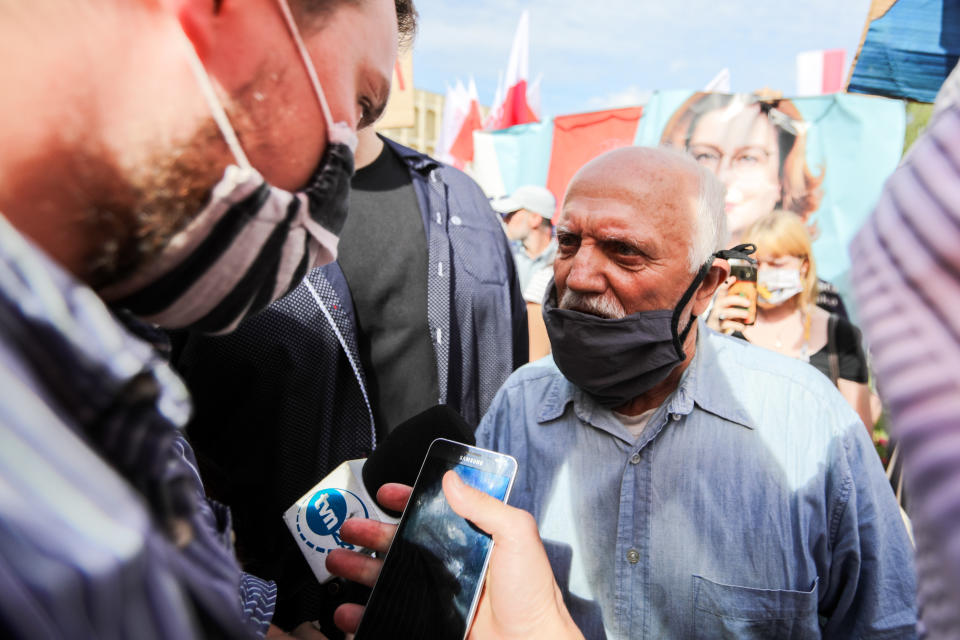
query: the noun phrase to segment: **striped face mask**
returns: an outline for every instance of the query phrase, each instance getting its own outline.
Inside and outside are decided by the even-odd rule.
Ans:
[[[338,235],[345,221],[357,136],[345,123],[334,123],[317,76],[285,0],[278,1],[312,83],[326,121],[329,140],[320,164],[303,191],[293,193],[270,186],[248,161],[192,43],[187,42],[191,64],[216,121],[237,163],[227,167],[204,209],[168,243],[159,256],[127,278],[98,292],[114,306],[127,309],[145,321],[170,329],[193,329],[208,333],[227,333],[245,319],[296,287],[310,269],[336,260]]]

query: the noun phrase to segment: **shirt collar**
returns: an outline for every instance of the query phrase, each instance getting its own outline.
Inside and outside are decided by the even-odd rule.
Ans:
[[[689,415],[695,406],[718,417],[750,429],[755,429],[746,411],[737,400],[737,389],[729,387],[736,378],[736,371],[725,365],[718,356],[715,337],[702,321],[698,321],[697,350],[691,363],[682,377],[679,386],[664,402],[669,414]],[[559,418],[573,401],[575,414],[582,420],[607,431],[622,431],[622,426],[611,411],[606,410],[593,400],[591,396],[574,385],[561,374],[554,380],[540,405],[537,417],[539,424]]]
[[[750,429],[755,429],[753,421],[739,400],[740,389],[736,387],[738,363],[724,361],[718,351],[718,341],[724,339],[707,327],[705,321],[698,321],[697,351],[692,362],[682,379],[679,388],[668,401],[678,402],[678,409],[671,408],[671,412],[689,413],[694,404],[703,410],[729,421]],[[687,410],[680,411],[681,406]]]
[[[380,135],[381,140],[415,171],[426,173],[435,168],[441,166],[438,161],[428,156],[396,142],[384,136]]]
[[[537,419],[542,424],[557,419],[565,412],[567,406],[572,402],[574,413],[582,421],[607,432],[616,437],[624,438],[628,435],[626,429],[616,418],[611,410],[606,409],[597,403],[585,392],[569,381],[561,374],[554,379],[539,409]]]

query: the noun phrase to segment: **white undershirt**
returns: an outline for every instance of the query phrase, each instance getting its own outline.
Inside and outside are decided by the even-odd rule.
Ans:
[[[635,439],[639,437],[643,431],[657,407],[655,407],[635,416],[629,416],[613,411],[616,418],[628,429]]]

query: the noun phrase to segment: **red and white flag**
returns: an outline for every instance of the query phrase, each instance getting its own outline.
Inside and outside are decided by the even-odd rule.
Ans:
[[[527,102],[537,121],[541,119],[542,112],[541,101],[541,83],[543,75],[541,72],[528,87],[527,90]]]
[[[809,51],[799,53],[796,58],[796,71],[797,77],[796,96],[811,96],[822,95],[842,91],[844,87],[845,71],[845,50],[841,49]]]
[[[455,161],[450,154],[450,149],[459,132],[469,107],[469,94],[459,77],[453,87],[448,86],[445,95],[441,126],[437,142],[435,153],[437,160],[451,164]]]
[[[474,154],[473,132],[482,128],[482,120],[479,107],[477,90],[473,78],[471,78],[466,93],[466,108],[460,125],[450,146],[449,153],[454,160],[454,165],[458,168],[463,169],[467,163],[472,162]]]
[[[511,50],[503,86],[502,101],[495,100],[493,109],[484,129],[502,129],[516,125],[539,121],[538,117],[529,104],[527,88],[529,51],[529,12],[525,10],[521,15]]]

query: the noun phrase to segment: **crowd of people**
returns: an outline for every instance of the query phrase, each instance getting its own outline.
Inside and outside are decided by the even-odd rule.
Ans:
[[[327,567],[342,579],[318,583],[280,514],[344,460],[367,457],[402,422],[437,404],[449,405],[475,430],[477,445],[516,457],[520,467],[508,506],[446,474],[442,484],[449,506],[495,541],[470,638],[873,638],[951,637],[959,632],[960,557],[955,532],[959,334],[951,304],[959,298],[960,107],[952,103],[960,77],[951,75],[928,131],[890,179],[876,211],[853,244],[854,282],[866,340],[833,285],[818,278],[812,244],[823,179],[806,166],[803,118],[790,100],[696,93],[679,108],[664,128],[661,147],[626,147],[601,154],[577,171],[561,200],[536,184],[491,201],[468,175],[376,133],[398,51],[415,36],[418,15],[411,0],[97,0],[0,0],[0,186],[0,636],[14,638],[343,638],[355,630],[383,559],[343,548],[330,553]],[[883,397],[898,441],[917,547],[870,438]],[[341,529],[344,542],[385,553],[394,525],[353,519]],[[731,264],[756,264],[756,303],[732,292]],[[387,483],[377,496],[384,509],[403,510],[411,488]]]

